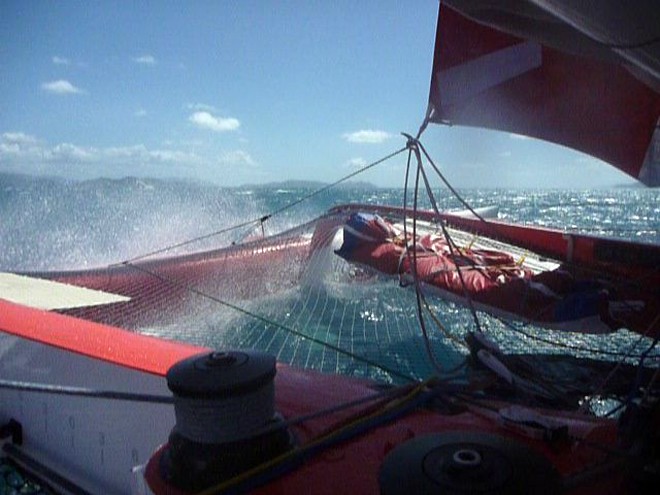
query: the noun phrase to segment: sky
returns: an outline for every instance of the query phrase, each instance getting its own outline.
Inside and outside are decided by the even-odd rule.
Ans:
[[[334,181],[405,146],[401,132],[415,134],[426,112],[438,6],[435,0],[406,2],[392,0],[274,1],[45,1],[1,0],[0,5],[0,171],[81,179],[135,177],[184,178],[231,186],[289,180]],[[604,187],[636,183],[632,179],[597,160],[561,147],[505,133],[456,127],[430,126],[421,139],[448,179],[457,187]],[[394,187],[403,185],[405,158],[400,156],[357,178],[377,185]]]

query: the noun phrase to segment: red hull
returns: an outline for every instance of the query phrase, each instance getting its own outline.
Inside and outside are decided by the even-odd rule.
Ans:
[[[591,442],[612,446],[616,435],[615,423],[608,421],[585,421],[580,428],[588,441],[583,444],[571,443],[560,445],[532,439],[513,428],[504,427],[493,413],[485,408],[464,406],[457,403],[455,409],[443,413],[429,409],[419,409],[395,421],[371,430],[355,438],[328,449],[312,458],[293,471],[251,492],[256,494],[307,493],[335,495],[344,493],[375,494],[382,493],[378,480],[381,467],[389,453],[405,442],[435,434],[463,433],[467,436],[473,434],[492,434],[501,436],[513,443],[519,442],[551,463],[562,478],[569,479],[604,462],[606,455],[586,445]],[[327,375],[278,365],[278,373],[275,379],[276,393],[276,409],[287,418],[296,417],[373,394],[373,384],[339,376]],[[365,411],[358,408],[342,414],[307,422],[301,427],[294,428],[294,434],[299,444],[303,445],[331,430],[337,425],[346,424]],[[599,479],[564,493],[597,494],[620,494],[626,492],[621,472],[614,471]],[[146,477],[155,494],[182,495],[189,493],[165,484],[157,471],[162,449],[148,464]],[[508,405],[491,403],[488,407],[502,407]]]
[[[380,491],[378,480],[380,469],[386,457],[398,446],[410,440],[423,438],[428,435],[463,431],[467,435],[483,433],[498,435],[506,442],[519,444],[545,459],[562,479],[570,481],[606,465],[608,449],[613,448],[616,435],[616,423],[611,420],[601,420],[558,412],[547,412],[548,416],[568,424],[572,436],[582,438],[586,441],[548,442],[530,437],[526,425],[505,425],[497,411],[511,404],[480,401],[478,405],[468,403],[457,397],[441,397],[436,406],[414,409],[399,416],[396,420],[373,426],[312,456],[293,470],[258,489],[255,493],[376,493]],[[171,365],[205,349],[144,336],[62,315],[29,308],[0,300],[0,330],[13,335],[148,373],[163,376]],[[293,418],[375,394],[374,383],[366,381],[296,369],[278,363],[276,381],[276,410],[286,418]],[[293,428],[296,444],[303,446],[309,442],[378,410],[372,402],[339,412],[308,420]],[[611,470],[567,493],[625,493],[622,470]],[[158,454],[147,467],[147,477],[155,493],[184,493],[163,484],[158,475]],[[589,446],[596,442],[598,449]]]

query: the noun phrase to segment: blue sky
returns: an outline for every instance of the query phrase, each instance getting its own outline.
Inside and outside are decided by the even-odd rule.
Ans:
[[[282,1],[100,2],[3,0],[0,4],[0,171],[82,178],[134,176],[192,178],[227,185],[297,179],[333,181],[405,145],[400,131],[415,133],[426,111],[437,11],[437,1]],[[634,183],[629,178],[601,162],[557,146],[491,131],[431,126],[422,139],[448,178],[459,187],[591,187]],[[385,187],[402,185],[404,158],[399,158],[364,175],[363,179]]]

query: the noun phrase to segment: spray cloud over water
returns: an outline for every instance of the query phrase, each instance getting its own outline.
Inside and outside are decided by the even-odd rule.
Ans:
[[[38,270],[78,268],[104,265],[123,261],[183,241],[223,229],[249,218],[258,216],[261,209],[253,195],[241,195],[231,190],[191,183],[127,178],[119,180],[102,179],[82,182],[75,182],[56,179],[34,179],[0,175],[0,214],[0,231],[2,248],[0,252],[0,270]],[[193,250],[229,244],[238,233],[230,232],[224,235],[182,249]]]

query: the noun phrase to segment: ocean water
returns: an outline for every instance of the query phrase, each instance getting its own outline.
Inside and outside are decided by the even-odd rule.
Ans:
[[[194,251],[229,245],[256,233],[253,227],[230,228],[277,211],[263,226],[265,234],[278,233],[318,217],[331,206],[350,202],[402,205],[403,190],[347,186],[316,194],[314,186],[304,187],[295,183],[266,187],[227,188],[192,182],[138,179],[73,181],[0,174],[0,271],[28,271],[74,269],[109,265],[204,235],[205,240],[180,247],[172,252]],[[136,329],[142,332],[217,348],[250,347],[274,353],[282,361],[314,369],[391,380],[387,370],[395,370],[406,376],[421,377],[432,372],[417,320],[414,293],[391,280],[377,279],[361,284],[347,284],[336,280],[321,287],[289,290],[254,301],[242,301],[243,314],[209,302],[173,323]],[[502,220],[656,244],[660,243],[660,189],[622,188],[589,190],[505,190],[499,189],[459,190],[463,198],[474,207],[499,205]],[[615,360],[614,356],[594,354],[593,350],[640,352],[648,344],[624,330],[605,336],[573,335],[533,328],[513,330],[501,321],[480,314],[482,326],[505,351],[567,353]],[[460,362],[466,351],[456,342],[475,325],[470,311],[442,300],[431,303],[449,335],[434,329],[428,337],[437,360],[448,369]],[[446,190],[438,189],[436,195],[440,209],[462,209],[461,203]],[[248,311],[260,316],[256,319],[249,316]],[[367,363],[350,355],[369,359]]]

